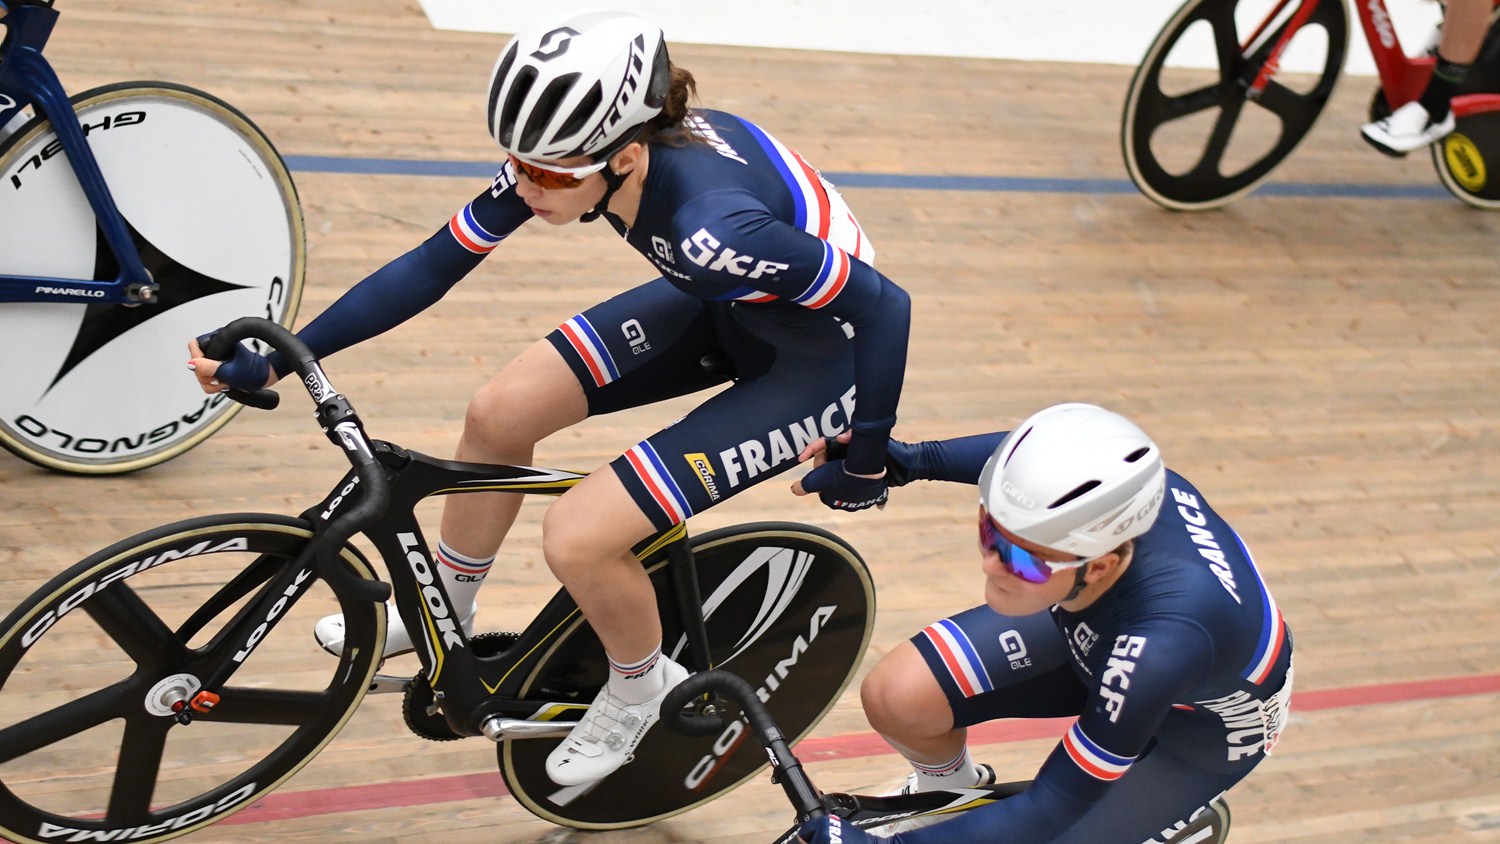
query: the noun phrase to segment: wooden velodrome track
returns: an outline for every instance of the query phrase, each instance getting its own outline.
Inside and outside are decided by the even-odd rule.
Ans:
[[[1500,359],[1493,319],[1500,310],[1500,215],[1475,212],[1437,192],[1409,198],[1355,195],[1369,186],[1439,188],[1425,155],[1394,162],[1369,151],[1355,134],[1372,80],[1346,80],[1312,137],[1274,181],[1332,189],[1306,196],[1251,196],[1220,212],[1186,216],[1163,212],[1127,187],[1116,140],[1128,68],[678,46],[673,56],[696,73],[704,103],[753,117],[826,173],[1013,178],[975,190],[849,188],[844,192],[878,249],[880,267],[914,296],[914,331],[898,436],[926,439],[1002,428],[1050,402],[1091,400],[1128,413],[1159,440],[1173,466],[1196,482],[1252,546],[1297,638],[1297,697],[1280,751],[1231,794],[1236,842],[1500,842]],[[307,157],[484,163],[497,158],[483,125],[482,94],[500,37],[432,31],[416,3],[389,0],[60,2],[64,15],[48,52],[70,90],[137,77],[185,82],[221,96],[254,118],[292,163],[308,220],[310,260],[300,325],[366,273],[425,237],[487,183],[487,177],[333,174]],[[763,842],[790,818],[779,789],[760,778],[710,806],[642,830],[587,834],[544,824],[503,794],[487,742],[425,743],[403,728],[395,697],[373,697],[323,753],[276,794],[190,841]],[[469,393],[525,345],[580,309],[651,274],[604,226],[538,227],[509,242],[429,315],[328,362],[335,381],[358,405],[373,434],[436,455],[451,453]],[[291,390],[286,410],[246,413],[196,451],[136,476],[91,479],[57,476],[0,454],[0,614],[60,569],[112,541],[166,521],[225,510],[297,512],[325,493],[342,468]],[[970,488],[919,486],[898,491],[884,513],[846,516],[791,497],[777,479],[702,517],[702,527],[756,519],[801,519],[837,530],[863,552],[882,591],[880,619],[867,664],[925,623],[980,600]],[[824,789],[878,790],[905,775],[900,759],[872,740],[852,689],[801,752]],[[537,553],[542,502],[529,503],[482,600],[481,628],[516,624],[555,587]],[[589,470],[689,406],[679,402],[593,421],[542,446],[537,462]],[[1029,777],[1056,740],[994,731],[975,750],[1008,778]],[[305,661],[323,660],[307,635]]]

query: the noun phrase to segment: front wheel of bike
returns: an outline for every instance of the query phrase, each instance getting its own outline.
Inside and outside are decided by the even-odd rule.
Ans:
[[[230,420],[241,406],[220,395],[205,395],[184,367],[187,340],[243,316],[262,316],[291,328],[302,293],[306,253],[304,223],[292,176],[268,139],[247,117],[218,99],[194,89],[162,82],[129,82],[91,90],[73,97],[73,106],[131,238],[158,289],[156,301],[141,305],[27,302],[0,304],[0,445],[34,464],[72,474],[115,474],[157,465],[198,445]],[[0,275],[113,281],[120,270],[50,121],[39,116],[0,144]]]
[[[385,628],[385,604],[338,600],[312,570],[295,562],[313,535],[306,521],[261,514],[197,518],[146,532],[96,553],[54,578],[0,622],[0,838],[14,842],[103,841],[155,842],[186,834],[244,808],[291,777],[336,735],[360,703],[380,662]],[[311,656],[307,634],[316,618],[330,611],[344,612],[353,645],[335,662]],[[375,576],[355,547],[345,545],[339,559],[361,577]],[[179,717],[180,702],[192,702],[204,688],[218,695],[217,705]]]
[[[1129,176],[1143,194],[1163,207],[1184,212],[1220,207],[1255,188],[1302,143],[1331,96],[1342,69],[1348,43],[1348,13],[1342,0],[1304,0],[1284,5],[1270,0],[1188,0],[1161,30],[1132,79],[1123,111],[1121,145]],[[1246,95],[1299,8],[1314,3],[1310,18],[1291,38],[1279,66],[1257,99]]]
[[[815,527],[790,523],[754,523],[708,532],[691,540],[704,608],[712,665],[738,674],[758,688],[774,720],[791,743],[805,737],[833,706],[855,674],[874,628],[875,596],[870,574],[856,551],[839,537]],[[646,735],[630,764],[593,786],[567,788],[552,783],[542,767],[556,740],[509,740],[498,747],[501,773],[512,794],[529,811],[556,824],[587,829],[608,829],[646,824],[684,812],[734,789],[767,767],[766,755],[732,703],[723,732],[711,738],[685,738],[659,725]],[[603,651],[589,626],[576,616],[572,624],[550,640],[550,647],[521,693],[545,701],[576,700],[579,711],[587,706],[608,675]],[[664,551],[645,560],[664,616],[664,652],[683,662],[684,638],[672,608]]]

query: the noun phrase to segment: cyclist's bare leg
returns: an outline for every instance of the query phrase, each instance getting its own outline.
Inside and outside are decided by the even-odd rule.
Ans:
[[[1476,59],[1486,33],[1492,9],[1492,0],[1448,0],[1444,17],[1443,29],[1438,53],[1449,61],[1461,64],[1470,64]]]
[[[923,657],[910,641],[903,641],[881,660],[861,684],[861,702],[870,724],[890,744],[908,760],[926,765],[939,765],[954,759],[963,752],[967,739],[967,729],[954,726],[952,711],[942,690]]]
[[[588,404],[580,384],[559,353],[547,340],[540,340],[524,351],[476,393],[469,405],[455,460],[532,466],[535,444],[550,434],[585,420]],[[524,497],[508,493],[478,493],[446,497],[439,535],[449,547],[469,557],[482,558],[495,556],[516,517]]]
[[[545,515],[543,526],[543,552],[549,566],[587,618],[612,661],[627,665],[648,658],[661,643],[662,630],[656,610],[655,592],[645,571],[630,549],[656,530],[612,470],[604,468],[590,475],[554,502]]]

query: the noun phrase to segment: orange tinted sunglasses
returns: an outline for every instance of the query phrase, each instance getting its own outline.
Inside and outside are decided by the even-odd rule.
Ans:
[[[607,160],[601,161],[578,167],[544,167],[524,161],[512,154],[508,156],[513,167],[539,188],[546,190],[561,190],[575,188],[583,182],[584,177],[600,171],[607,165]]]

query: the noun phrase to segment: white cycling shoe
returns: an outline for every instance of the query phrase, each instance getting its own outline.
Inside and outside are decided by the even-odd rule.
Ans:
[[[870,829],[866,833],[875,838],[889,838],[898,834],[926,827],[948,819],[950,815],[929,815],[904,819]],[[977,780],[974,786],[986,786],[995,784],[997,780],[996,772],[989,764],[975,763],[974,767]],[[922,790],[916,773],[912,772],[908,776],[903,786],[891,793],[892,796],[906,795],[916,793]]]
[[[1361,129],[1362,136],[1367,142],[1386,155],[1398,157],[1427,146],[1450,134],[1456,128],[1456,118],[1451,108],[1443,118],[1434,121],[1420,102],[1414,101],[1405,104],[1381,120],[1365,124]]]
[[[664,680],[662,691],[651,699],[639,704],[625,704],[609,692],[607,684],[598,694],[579,723],[548,757],[545,766],[546,774],[560,786],[576,786],[594,783],[611,774],[630,761],[643,736],[659,719],[661,705],[669,691],[690,675],[686,668],[663,656],[661,660]]]
[[[314,626],[314,637],[320,647],[331,654],[341,656],[346,636],[344,615],[340,613],[323,617]],[[395,606],[388,604],[386,638],[383,659],[412,652],[415,648],[412,639]],[[460,624],[466,636],[472,635],[478,604],[474,602]]]

